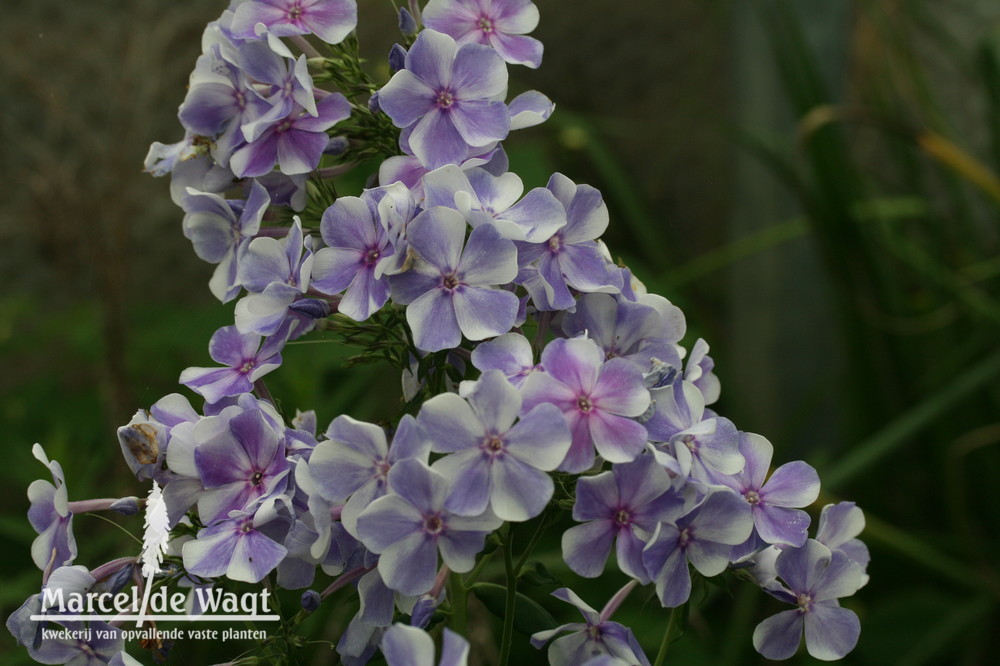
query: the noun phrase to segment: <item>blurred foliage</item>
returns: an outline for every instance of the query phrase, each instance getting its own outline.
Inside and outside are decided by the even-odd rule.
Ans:
[[[771,437],[779,460],[789,458],[792,435],[807,442],[797,453],[819,468],[826,500],[855,499],[868,515],[872,583],[847,603],[862,619],[862,639],[847,664],[990,664],[992,629],[998,626],[1000,522],[994,490],[1000,483],[1000,224],[1000,11],[975,0],[859,0],[849,4],[850,22],[836,41],[848,49],[844,71],[831,79],[831,54],[815,46],[807,4],[770,0],[753,3],[754,25],[736,22],[734,4],[721,0],[610,10],[602,3],[582,0],[574,13],[552,0],[539,0],[547,62],[540,72],[516,72],[511,92],[537,86],[561,105],[549,123],[511,138],[509,160],[528,188],[543,185],[553,170],[601,188],[613,213],[608,245],[656,292],[665,294],[688,312],[690,341],[701,334],[711,342],[723,383],[746,362],[731,344],[747,322],[734,317],[729,281],[752,260],[780,266],[795,247],[806,247],[817,268],[800,279],[828,284],[834,337],[843,358],[818,343],[813,354],[831,353],[835,372],[813,378],[809,395],[772,398],[786,422]],[[148,142],[180,136],[173,114],[198,51],[200,28],[218,12],[215,3],[93,0],[87,4],[14,2],[0,32],[5,56],[0,78],[6,92],[0,161],[8,186],[0,216],[5,290],[0,297],[0,411],[8,450],[0,474],[3,497],[0,608],[5,616],[39,585],[28,551],[34,535],[25,518],[25,488],[45,471],[29,454],[35,440],[65,466],[71,499],[140,493],[119,455],[113,428],[177,386],[182,368],[207,364],[206,340],[233,315],[211,299],[204,286],[211,268],[197,261],[183,237],[165,185],[137,173]],[[267,380],[285,413],[315,407],[321,428],[340,412],[375,421],[400,400],[397,376],[376,365],[346,366],[351,351],[319,335],[287,348],[284,367]],[[757,664],[749,638],[756,623],[782,607],[750,587],[698,584],[680,639],[670,645],[668,664]],[[770,52],[753,54],[755,65],[777,79],[792,131],[757,126],[729,109],[735,68],[723,62],[730,34],[763,29]],[[575,610],[547,596],[554,587],[547,575],[569,582],[596,607],[626,581],[620,573],[581,585],[559,558],[559,537],[569,523],[548,526],[532,558],[545,571],[518,588],[560,622],[575,621]],[[795,203],[789,218],[763,219],[755,230],[737,235],[724,222],[743,203],[734,192],[740,154],[750,156]],[[343,590],[305,623],[304,663],[328,663],[331,647],[353,612]],[[86,515],[74,518],[82,563],[93,565],[135,546],[119,529]],[[650,592],[639,590],[615,618],[633,628],[652,659],[669,619]],[[470,641],[486,662],[501,627],[482,601],[469,597]],[[177,646],[175,662],[204,663],[233,656],[235,647],[195,642]],[[753,396],[724,391],[720,411],[752,417]],[[361,34],[362,45],[377,64],[393,36]],[[786,365],[783,348],[762,348],[775,373],[804,373]],[[29,663],[2,631],[0,661]],[[513,659],[537,664],[541,655],[515,636]],[[366,27],[393,25],[384,3],[363,0],[361,9],[384,12]],[[503,564],[493,560],[481,573],[483,583],[503,582]],[[833,417],[818,411],[819,397],[833,394],[838,407]],[[836,433],[837,447],[807,444],[829,430]],[[534,522],[514,529],[515,545],[528,541]],[[136,520],[113,519],[137,534]],[[299,594],[287,593],[281,601],[294,608]],[[606,58],[582,55],[583,44]],[[592,25],[599,10],[607,25]]]

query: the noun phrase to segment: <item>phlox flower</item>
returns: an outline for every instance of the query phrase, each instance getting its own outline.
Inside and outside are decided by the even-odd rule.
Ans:
[[[356,0],[249,0],[236,7],[230,28],[233,34],[240,37],[254,38],[256,24],[263,23],[271,33],[279,37],[312,34],[330,44],[339,44],[357,25],[357,9]]]
[[[644,413],[650,403],[649,392],[644,388],[642,375],[637,367],[625,359],[605,360],[600,348],[589,338],[553,339],[542,352],[541,364],[545,371],[530,374],[521,388],[524,399],[522,411],[526,412],[543,403],[552,403],[561,410],[572,432],[572,445],[559,469],[571,473],[579,473],[594,465],[594,448],[604,459],[615,463],[632,461],[643,449],[647,440],[645,427],[632,419]]]
[[[391,588],[404,594],[419,595],[431,589],[436,575],[438,551],[450,570],[460,573],[468,572],[474,567],[476,554],[483,548],[486,536],[502,524],[502,520],[488,513],[478,517],[463,517],[446,510],[444,504],[449,494],[450,485],[445,477],[418,460],[406,459],[396,463],[389,472],[388,480],[391,493],[374,501],[358,516],[357,529],[362,543],[371,551],[379,555],[378,568],[386,584]]]
[[[685,501],[670,489],[670,481],[666,472],[651,455],[642,455],[632,462],[616,464],[611,471],[594,476],[581,477],[577,482],[575,501],[572,514],[575,521],[587,521],[566,531],[562,538],[563,558],[574,572],[584,577],[595,578],[602,573],[612,545],[616,544],[618,566],[627,575],[642,582],[649,582],[649,577],[643,564],[642,551],[655,530],[659,522],[679,517]]]
[[[687,601],[690,595],[691,585],[688,562],[705,577],[716,576],[726,569],[734,546],[747,540],[753,530],[753,522],[746,504],[740,496],[727,489],[714,491],[702,502],[685,515],[670,522],[661,522],[642,554],[643,562],[656,587],[657,594],[664,607],[676,607]]]
[[[506,93],[508,79],[506,65],[492,48],[478,44],[458,45],[452,37],[433,30],[423,30],[405,56],[405,69],[398,71],[378,93],[378,104],[398,128],[413,127],[408,142],[410,149],[425,167],[434,169],[449,163],[458,164],[466,159],[471,148],[482,148],[484,152],[497,142],[506,138],[510,128],[509,110],[502,100]]]
[[[620,659],[631,666],[649,666],[649,662],[633,632],[622,624],[610,621],[610,617],[620,604],[622,595],[630,588],[626,587],[612,598],[600,614],[568,588],[560,588],[551,595],[576,607],[583,616],[585,621],[565,624],[548,631],[537,632],[531,636],[531,644],[539,650],[555,636],[563,632],[570,632],[550,643],[547,655],[550,666],[576,666],[589,663],[588,659],[604,656]]]
[[[860,632],[860,623],[856,614],[849,609],[841,608],[837,599],[854,594],[862,584],[862,569],[842,552],[832,551],[817,541],[809,540],[800,548],[786,548],[779,553],[775,564],[778,575],[785,585],[773,584],[765,588],[772,596],[797,606],[795,610],[783,611],[758,624],[753,635],[754,648],[768,659],[780,660],[789,658],[796,653],[804,632],[807,652],[813,657],[822,660],[838,660],[855,648]]]
[[[451,393],[440,394],[424,403],[417,419],[431,445],[431,451],[449,454],[434,463],[433,469],[448,477],[453,486],[444,508],[461,515],[478,516],[489,508],[504,521],[523,521],[540,514],[553,495],[554,484],[547,472],[554,470],[563,460],[571,443],[570,432],[557,406],[544,403],[524,412],[515,425],[515,421],[522,410],[522,396],[496,369],[485,372],[465,399]]]
[[[489,44],[509,63],[525,65],[535,69],[541,64],[543,46],[540,41],[524,35],[535,29],[539,20],[538,8],[529,0],[430,0],[423,11],[423,21],[427,27],[452,36],[459,44],[472,43]]]
[[[609,221],[607,208],[599,191],[589,185],[577,185],[559,173],[551,175],[547,187],[565,208],[567,224],[558,230],[544,243],[518,243],[518,259],[521,266],[536,265],[537,282],[526,283],[537,308],[563,310],[573,307],[576,301],[569,291],[570,287],[582,292],[618,293],[622,286],[622,276],[605,257],[596,240],[607,228]]]
[[[413,267],[391,277],[393,301],[408,306],[406,314],[417,348],[429,352],[458,347],[463,335],[473,341],[508,333],[517,315],[518,299],[513,293],[496,288],[513,280],[517,272],[516,251],[512,242],[503,238],[491,223],[473,229],[466,243],[465,234],[467,225],[463,216],[455,210],[435,206],[422,212],[407,227],[408,246],[417,253]]]
[[[716,477],[719,482],[739,493],[750,506],[757,537],[767,543],[800,546],[805,543],[810,520],[809,515],[800,509],[813,503],[819,495],[820,481],[815,469],[801,461],[786,463],[775,470],[765,482],[771,463],[773,448],[770,442],[760,435],[740,432],[739,449],[746,462],[744,469],[731,476],[720,475]],[[752,538],[748,544],[752,549],[755,540]]]
[[[50,470],[52,482],[42,479],[35,480],[28,487],[28,498],[30,502],[28,513],[29,522],[38,534],[31,546],[32,560],[40,570],[46,571],[53,568],[71,564],[77,555],[77,546],[72,530],[72,522],[73,514],[70,510],[64,474],[61,465],[55,460],[50,461],[41,445],[36,443],[32,449],[33,456]]]
[[[178,381],[203,396],[209,403],[215,403],[225,397],[252,392],[254,382],[280,366],[282,361],[280,353],[286,342],[289,324],[285,324],[283,336],[281,330],[262,342],[262,337],[254,333],[240,333],[236,326],[228,326],[218,329],[213,335],[209,344],[209,353],[213,360],[226,366],[222,368],[191,367],[184,370]]]

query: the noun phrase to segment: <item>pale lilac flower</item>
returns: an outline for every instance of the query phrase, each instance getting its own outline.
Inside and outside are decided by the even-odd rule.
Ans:
[[[703,393],[705,405],[710,405],[717,401],[721,392],[721,383],[713,372],[714,366],[714,360],[708,355],[709,345],[700,337],[693,346],[685,362],[684,371],[684,379],[694,384]]]
[[[534,362],[531,344],[524,336],[517,333],[507,333],[493,339],[480,343],[473,351],[471,358],[472,365],[484,373],[489,370],[500,370],[513,386],[520,388],[528,376],[534,372],[543,372],[541,365]]]
[[[783,611],[758,624],[753,635],[754,648],[768,659],[778,660],[790,658],[797,652],[804,630],[807,651],[814,658],[827,661],[841,659],[855,647],[860,633],[860,623],[854,611],[840,607],[837,599],[853,595],[862,584],[861,567],[839,551],[833,551],[816,541],[810,540],[800,548],[786,548],[777,556],[776,571],[787,587],[779,585],[770,586],[764,589],[778,599],[799,606],[795,610]]]
[[[491,221],[505,238],[538,243],[546,241],[560,228],[566,224],[565,211],[549,190],[536,187],[519,201],[523,190],[523,183],[517,175],[509,172],[496,177],[480,167],[464,170],[456,165],[446,165],[424,176],[425,207],[442,206],[458,210],[474,228]]]
[[[301,55],[296,59],[289,49],[272,34],[268,34],[267,39],[247,42],[239,48],[239,63],[243,73],[255,84],[250,92],[267,103],[255,105],[254,111],[246,116],[240,128],[246,142],[255,142],[267,128],[288,117],[297,105],[313,117],[318,115],[313,79],[309,73],[305,55]]]
[[[544,244],[518,243],[519,263],[524,266],[537,262],[538,287],[539,295],[531,294],[537,308],[563,310],[573,307],[575,300],[569,289],[571,287],[582,292],[618,293],[622,286],[622,274],[606,259],[596,240],[606,229],[609,222],[608,211],[599,191],[587,185],[577,185],[558,172],[550,178],[547,187],[563,205],[566,211],[567,224],[561,228]]]
[[[297,217],[283,240],[266,237],[255,238],[247,247],[240,260],[238,280],[250,293],[237,302],[235,310],[235,324],[240,331],[268,336],[275,334],[289,316],[295,316],[288,308],[308,290],[314,257],[311,237],[304,237],[301,223]],[[297,327],[293,327],[289,336],[292,340],[304,331],[301,322]]]
[[[584,294],[578,301],[576,311],[565,315],[560,326],[568,338],[585,334],[602,348],[606,358],[627,358],[643,371],[648,371],[653,358],[678,368],[682,364],[676,343],[680,338],[676,327],[669,329],[664,326],[663,318],[654,308],[603,293]]]
[[[240,290],[237,261],[240,252],[259,231],[261,221],[270,201],[266,189],[255,180],[251,180],[249,197],[246,201],[228,202],[217,194],[199,191],[189,188],[184,203],[185,214],[183,228],[185,236],[191,240],[197,255],[203,260],[218,265],[209,283],[210,290],[221,301],[225,303],[236,297]]]
[[[182,372],[179,382],[203,396],[210,403],[218,402],[221,398],[252,392],[254,382],[280,366],[282,361],[280,353],[287,341],[288,325],[285,326],[284,336],[280,330],[261,344],[262,337],[253,333],[241,334],[236,326],[226,326],[216,331],[210,340],[209,353],[213,360],[227,366],[222,368],[190,367]]]
[[[768,544],[783,544],[797,547],[805,543],[810,519],[807,513],[799,509],[813,503],[819,495],[820,481],[815,469],[801,461],[786,463],[774,471],[765,483],[773,453],[773,447],[769,441],[760,435],[740,432],[739,449],[746,462],[743,470],[731,476],[720,475],[716,477],[719,482],[739,493],[750,506],[755,528],[755,534]]]
[[[411,249],[418,254],[410,270],[391,276],[393,301],[408,306],[406,314],[417,348],[428,352],[458,347],[463,335],[470,340],[479,340],[507,333],[513,324],[518,308],[518,299],[514,294],[496,287],[511,281],[517,275],[516,251],[512,242],[502,237],[492,224],[487,223],[473,230],[465,243],[466,222],[460,212],[437,206],[421,213],[407,226],[407,236]]]
[[[425,167],[432,169],[451,163],[458,164],[467,158],[470,148],[482,148],[481,153],[508,136],[510,125],[509,111],[503,101],[507,87],[507,71],[504,62],[493,49],[479,44],[458,45],[451,37],[433,30],[423,30],[407,54],[404,69],[397,72],[379,92],[379,105],[398,128],[414,127],[408,139],[410,149]]]
[[[644,387],[641,371],[626,359],[612,359],[606,362],[600,348],[591,340],[584,338],[552,340],[542,352],[541,363],[545,372],[531,374],[522,386],[525,412],[542,403],[552,403],[561,410],[573,434],[571,449],[558,469],[571,473],[580,473],[593,465],[595,448],[604,459],[615,463],[632,461],[643,449],[647,440],[646,428],[632,419],[644,413],[650,402],[649,392]]]
[[[197,135],[214,139],[210,150],[213,158],[219,165],[228,166],[232,152],[246,141],[240,126],[253,118],[265,114],[270,107],[267,102],[252,90],[250,83],[242,69],[224,57],[221,44],[214,44],[198,59],[195,69],[190,76],[188,93],[177,114],[185,129]]]
[[[829,504],[823,507],[818,523],[816,540],[834,551],[843,551],[849,559],[859,564],[863,572],[862,581],[862,586],[867,584],[869,576],[865,572],[870,559],[870,555],[867,546],[860,540],[856,538],[865,528],[865,520],[863,512],[854,502],[841,502],[834,504]]]
[[[283,521],[272,508],[265,506],[253,513],[236,511],[227,519],[216,523],[199,531],[196,539],[185,543],[182,550],[183,563],[187,572],[202,577],[212,578],[224,575],[231,580],[257,583],[277,567],[287,554],[286,548],[278,542],[283,539]]]
[[[198,498],[199,515],[205,525],[225,518],[233,511],[248,510],[260,500],[284,492],[288,482],[289,469],[281,434],[266,421],[260,410],[248,410],[232,417],[215,436],[200,443],[194,451],[195,465],[205,490]]]
[[[469,652],[469,644],[463,637],[446,628],[444,630],[440,660],[435,662],[435,648],[433,639],[422,629],[397,623],[388,629],[383,636],[380,646],[388,666],[436,666],[462,666],[466,666]]]
[[[317,116],[310,115],[304,108],[296,104],[287,117],[269,126],[253,141],[236,150],[230,160],[230,166],[237,177],[259,177],[269,173],[277,163],[281,172],[286,175],[306,174],[316,168],[329,141],[326,130],[349,117],[351,113],[350,103],[339,93],[331,93],[316,104]]]
[[[539,650],[555,636],[563,632],[571,632],[551,642],[547,655],[550,666],[577,666],[594,657],[605,656],[621,659],[630,665],[649,666],[649,661],[631,630],[619,623],[610,621],[610,617],[620,604],[624,589],[614,596],[600,614],[567,588],[561,588],[551,594],[557,598],[576,607],[584,617],[584,622],[568,623],[550,630],[535,633],[531,637],[531,644]]]
[[[381,220],[375,201],[354,197],[340,197],[322,215],[321,232],[327,247],[318,251],[315,256],[311,282],[314,288],[326,294],[336,294],[347,290],[338,306],[339,312],[357,321],[364,321],[388,301],[390,290],[385,271],[398,263],[388,225]]]
[[[682,474],[691,476],[701,482],[714,483],[719,475],[732,475],[743,469],[744,460],[739,451],[739,440],[738,431],[731,421],[722,417],[707,417],[703,394],[692,383],[682,380],[651,391],[656,407],[655,413],[645,422],[651,441],[667,443],[666,449],[678,462]]]
[[[541,124],[550,117],[555,108],[555,104],[545,95],[533,90],[524,92],[513,99],[508,107],[511,120],[511,131],[523,129]]]
[[[489,508],[499,517],[508,521],[524,521],[541,513],[553,495],[554,485],[547,472],[554,470],[564,459],[571,443],[570,432],[557,406],[543,403],[525,411],[518,422],[514,423],[521,411],[522,399],[517,389],[507,381],[499,370],[491,370],[484,373],[467,399],[448,393],[438,395],[425,402],[418,416],[418,421],[430,443],[432,451],[450,454],[434,462],[433,469],[443,474],[451,481],[452,489],[444,507],[460,515],[478,516]]]
[[[406,459],[396,463],[389,472],[388,480],[392,493],[376,500],[358,517],[357,529],[364,546],[379,555],[378,568],[386,584],[391,588],[404,594],[419,595],[431,589],[436,575],[438,551],[450,570],[459,573],[468,572],[474,567],[476,554],[483,548],[487,534],[501,525],[503,521],[489,513],[478,517],[462,517],[445,510],[444,505],[450,489],[447,479],[418,460]]]
[[[73,514],[70,510],[64,474],[60,464],[56,461],[48,459],[43,448],[37,442],[32,449],[33,456],[50,470],[52,482],[42,479],[35,480],[28,487],[28,497],[30,504],[28,519],[38,536],[31,544],[31,554],[33,562],[42,572],[58,567],[71,564],[77,555],[77,548],[72,529]]]
[[[478,43],[492,46],[508,63],[525,65],[536,69],[541,63],[543,48],[542,42],[524,35],[535,29],[539,20],[538,8],[529,0],[430,0],[423,11],[424,24],[429,28],[452,36],[459,44]]]
[[[667,473],[651,455],[642,455],[632,462],[613,465],[613,470],[594,476],[581,477],[577,482],[575,501],[572,514],[575,521],[587,521],[566,531],[562,538],[563,559],[574,572],[592,579],[601,575],[612,546],[616,543],[618,567],[627,575],[644,583],[650,580],[643,563],[642,551],[659,523],[679,516],[685,501],[672,491]]]
[[[688,565],[689,561],[698,572],[707,577],[718,575],[727,568],[733,547],[746,541],[753,529],[753,522],[747,505],[740,496],[726,489],[713,492],[699,505],[682,517],[673,522],[661,522],[643,552],[643,561],[648,573],[655,583],[658,596],[664,607],[677,607],[688,600],[692,588]]]
[[[329,501],[344,504],[340,520],[350,534],[357,536],[357,517],[370,503],[388,493],[388,476],[393,464],[404,459],[415,459],[427,463],[430,445],[418,430],[416,420],[408,414],[399,422],[391,447],[387,443],[385,431],[377,425],[361,422],[343,415],[335,418],[326,431],[326,439],[318,444],[309,461],[310,476],[320,495]]]
[[[271,33],[280,37],[313,34],[329,44],[339,44],[357,25],[357,9],[356,0],[249,0],[236,7],[230,28],[233,34],[240,37],[251,38],[256,36],[255,25],[262,22]]]

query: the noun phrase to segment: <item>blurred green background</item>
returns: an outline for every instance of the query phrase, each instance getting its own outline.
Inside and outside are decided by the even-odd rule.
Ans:
[[[862,618],[861,642],[845,664],[995,664],[990,642],[999,625],[1000,345],[1000,4],[986,0],[676,0],[670,3],[538,0],[545,57],[541,70],[512,69],[512,91],[539,88],[559,105],[550,122],[510,138],[511,165],[531,188],[556,170],[602,189],[613,215],[606,242],[649,287],[685,309],[690,341],[708,339],[724,391],[717,410],[775,443],[775,463],[802,458],[819,468],[826,500],[855,499],[867,512],[871,583],[846,604]],[[36,441],[65,466],[71,499],[141,494],[120,457],[113,429],[173,390],[182,368],[208,364],[207,341],[217,327],[231,323],[232,305],[219,307],[206,288],[212,267],[198,260],[180,231],[181,212],[169,200],[166,181],[139,172],[150,141],[174,142],[182,135],[175,113],[198,53],[201,29],[224,5],[203,0],[91,0],[86,3],[8,0],[0,33],[1,174],[0,415],[3,425],[0,605],[4,618],[38,587],[40,575],[30,562],[26,487],[47,473],[29,454]],[[396,409],[399,378],[376,367],[344,369],[345,351],[328,344],[291,346],[269,386],[289,410],[316,408],[321,428],[340,412],[375,420]],[[698,595],[684,638],[672,645],[668,663],[737,665],[760,662],[749,641],[755,623],[780,608],[754,590],[737,588]],[[88,515],[74,519],[82,563],[92,567],[134,546],[119,530]],[[377,69],[397,34],[387,0],[360,0],[362,46]],[[632,625],[652,659],[668,618],[655,600],[637,593],[617,618]],[[353,612],[345,605],[313,620],[312,633],[329,638]],[[203,644],[179,648],[177,659],[200,664],[235,656]],[[27,660],[5,631],[0,633],[0,662],[15,664]],[[584,599],[599,607],[621,579],[585,588]],[[490,643],[499,629],[484,621],[472,641]],[[306,663],[327,663],[330,652],[323,645],[308,653]],[[546,603],[561,621],[571,621],[570,608]],[[522,664],[541,661],[541,652],[518,651]],[[136,534],[137,520],[116,520]]]

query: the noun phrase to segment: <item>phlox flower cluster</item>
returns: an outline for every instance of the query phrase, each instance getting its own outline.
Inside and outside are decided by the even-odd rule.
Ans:
[[[122,453],[137,481],[161,485],[172,537],[163,569],[152,585],[191,588],[239,582],[301,591],[301,611],[283,624],[291,629],[332,595],[346,595],[358,610],[336,645],[343,664],[364,664],[379,652],[393,666],[468,663],[464,605],[497,552],[505,553],[507,595],[513,595],[534,542],[512,540],[516,524],[530,522],[540,535],[568,513],[574,523],[560,535],[564,571],[553,597],[575,607],[584,620],[537,628],[530,641],[555,665],[650,664],[634,632],[611,618],[635,588],[647,586],[666,609],[689,603],[695,579],[731,573],[794,607],[759,623],[753,647],[772,660],[793,656],[804,634],[807,652],[820,659],[838,659],[853,649],[861,630],[856,615],[838,602],[867,583],[862,511],[849,502],[826,506],[813,539],[807,509],[819,497],[819,474],[801,460],[772,468],[773,446],[714,411],[721,389],[706,341],[685,342],[685,314],[614,261],[601,239],[611,220],[600,191],[557,172],[530,191],[509,168],[502,143],[511,132],[545,122],[555,106],[536,90],[508,100],[508,66],[539,67],[543,45],[530,35],[540,16],[530,0],[432,0],[399,10],[403,40],[390,53],[391,77],[380,83],[369,77],[357,56],[355,0],[235,0],[207,29],[179,116],[185,137],[175,145],[153,144],[145,167],[155,175],[170,174],[172,199],[184,210],[182,228],[199,258],[217,265],[208,287],[222,303],[235,301],[234,320],[208,341],[208,356],[218,365],[183,369],[178,380],[194,394],[165,396],[117,430]],[[318,330],[343,339],[376,341],[376,355],[402,376],[404,401],[389,405],[379,424],[337,414],[324,430],[313,411],[289,415],[267,390],[266,378],[281,367],[285,346]],[[136,498],[70,501],[62,468],[36,445],[35,455],[52,475],[30,486],[33,561],[43,573],[42,589],[120,589],[147,585],[128,556],[90,570],[77,564],[72,515],[93,510],[139,511]],[[9,630],[42,663],[78,663],[80,653],[134,664],[122,641],[66,644],[40,637],[43,623],[32,622],[41,592],[8,619]],[[614,569],[630,580],[599,612],[568,587]],[[364,191],[336,195],[339,176],[376,155],[380,161]],[[430,633],[443,635],[439,657]]]

